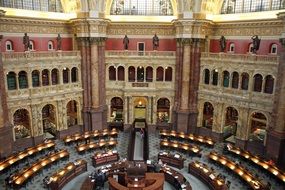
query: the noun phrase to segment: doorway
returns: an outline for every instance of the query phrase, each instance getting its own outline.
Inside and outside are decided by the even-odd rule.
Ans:
[[[147,99],[144,97],[138,97],[134,99],[134,119],[146,119],[147,112],[146,108],[147,104]]]

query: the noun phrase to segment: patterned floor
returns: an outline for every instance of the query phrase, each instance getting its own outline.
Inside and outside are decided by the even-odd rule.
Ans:
[[[62,141],[56,141],[56,149],[68,149],[70,156],[69,161],[61,161],[53,165],[49,169],[45,169],[33,178],[27,184],[22,190],[38,190],[45,189],[43,185],[43,178],[50,175],[70,161],[75,161],[78,157],[85,159],[88,163],[88,172],[82,174],[73,180],[65,186],[63,190],[76,190],[80,189],[80,187],[86,176],[96,169],[92,166],[91,157],[94,152],[88,152],[82,155],[79,155],[74,148],[75,144],[70,145],[66,146]],[[198,179],[187,173],[187,169],[188,163],[197,160],[206,163],[215,169],[216,171],[221,173],[226,176],[227,179],[231,181],[231,190],[245,190],[249,188],[235,175],[230,173],[222,167],[216,165],[210,162],[209,161],[206,156],[210,151],[214,150],[221,153],[223,145],[222,143],[217,143],[213,149],[203,146],[199,146],[203,149],[201,158],[195,157],[191,157],[184,155],[186,159],[185,164],[185,168],[181,170],[184,175],[188,181],[190,181],[193,190],[208,190],[208,188],[200,181]],[[285,190],[285,184],[280,184],[280,182],[273,178],[262,170],[246,162],[242,162],[242,165],[247,167],[251,172],[258,176],[265,181],[269,181],[272,185],[272,190]],[[129,132],[121,132],[118,137],[119,144],[116,148],[120,154],[120,159],[128,157],[127,156]],[[160,141],[158,133],[149,134],[149,151],[151,160],[157,160],[157,155],[159,151],[159,141]],[[4,180],[9,174],[20,168],[25,167],[29,163],[33,163],[37,159],[44,157],[44,153],[37,156],[32,159],[28,159],[25,163],[16,165],[16,166],[11,168],[10,171],[0,175],[0,189],[6,189],[5,185]],[[169,185],[166,182],[164,190],[171,190],[174,188]],[[228,156],[234,160],[238,160],[238,158],[232,156]],[[104,189],[108,189],[107,182],[106,184]]]

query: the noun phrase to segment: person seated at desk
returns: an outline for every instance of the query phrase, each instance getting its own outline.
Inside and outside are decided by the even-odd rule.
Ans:
[[[103,173],[101,169],[99,169],[97,173],[95,184],[96,184],[96,189],[103,189],[104,187],[105,178],[105,174]]]
[[[157,173],[159,173],[161,169],[162,165],[160,164],[158,163],[160,162],[158,162],[154,164],[154,171]],[[160,160],[161,160],[161,159],[160,158]],[[162,163],[162,162],[161,161],[161,163]]]

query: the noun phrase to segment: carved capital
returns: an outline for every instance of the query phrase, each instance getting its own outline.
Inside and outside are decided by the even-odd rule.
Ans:
[[[185,45],[191,45],[193,41],[192,40],[191,38],[183,38],[182,40],[182,44]]]
[[[107,39],[106,37],[90,37],[89,39],[91,43],[95,43],[97,45],[104,45],[104,44]]]

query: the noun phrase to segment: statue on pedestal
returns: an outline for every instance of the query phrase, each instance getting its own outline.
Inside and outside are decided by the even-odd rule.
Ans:
[[[157,50],[157,49],[159,46],[159,39],[157,35],[155,34],[153,38],[153,50]]]
[[[258,49],[259,50],[260,43],[261,39],[257,37],[259,36],[257,35],[252,36],[251,39],[253,40],[252,44],[253,42],[253,46],[252,50],[255,55]]]
[[[61,50],[62,39],[60,35],[59,33],[56,39],[57,41],[57,50]]]
[[[24,33],[23,41],[24,47],[24,51],[28,51],[29,49],[30,44],[29,35],[28,37],[27,33]]]
[[[224,36],[221,36],[220,41],[219,39],[220,45],[220,51],[223,52],[225,51],[226,47],[226,40]]]
[[[129,39],[126,34],[123,40],[124,48],[126,50],[128,50],[129,40]]]

